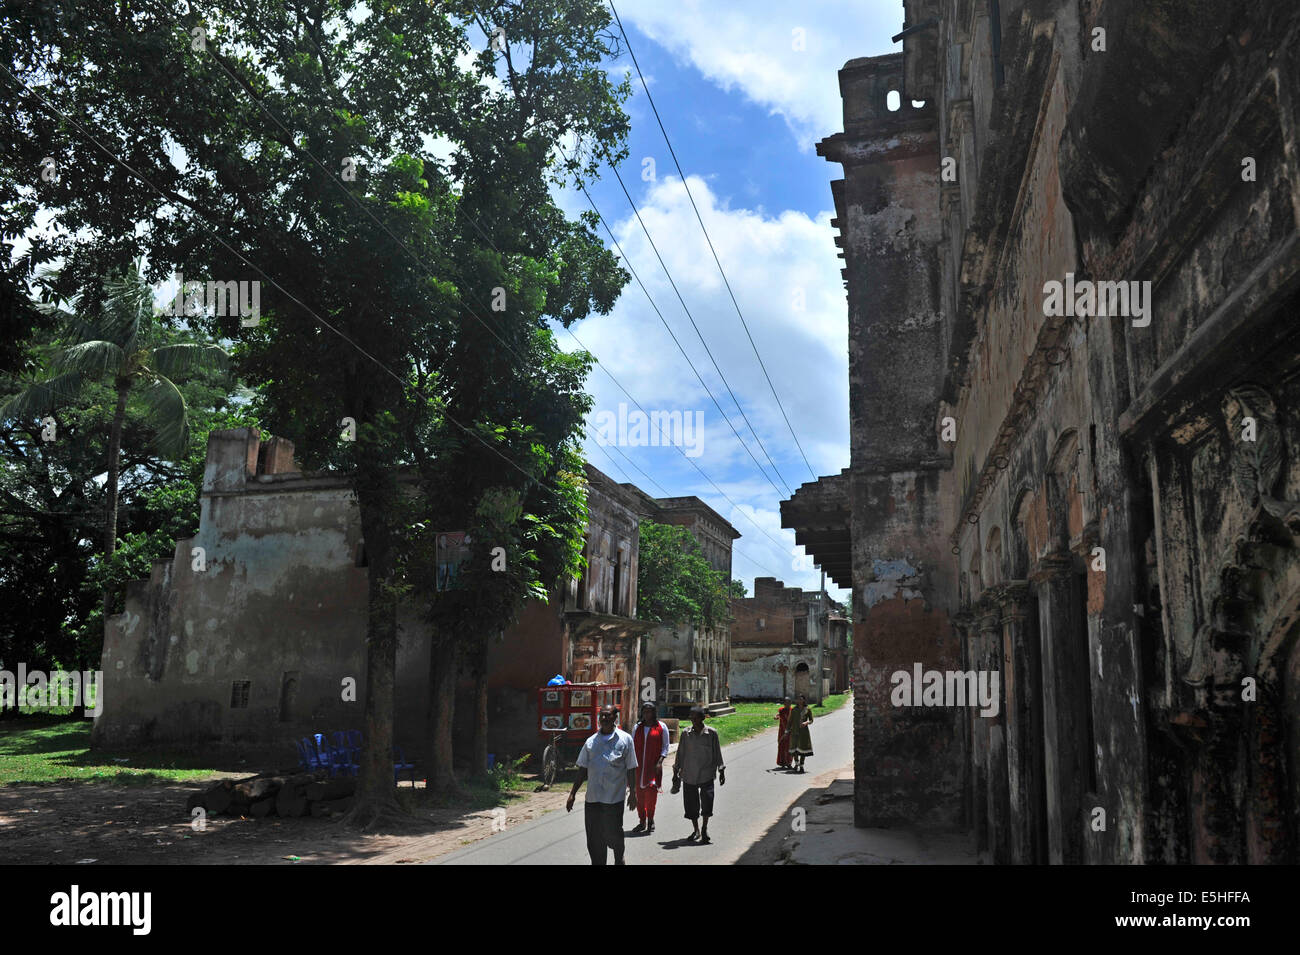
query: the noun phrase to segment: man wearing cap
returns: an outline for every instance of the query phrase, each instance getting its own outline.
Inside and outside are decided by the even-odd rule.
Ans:
[[[675,794],[684,783],[685,817],[692,821],[694,831],[687,840],[707,844],[711,842],[708,832],[708,822],[713,813],[715,773],[720,785],[725,785],[725,770],[719,737],[716,731],[704,725],[704,708],[696,706],[690,710],[691,731],[681,734],[677,747],[673,771],[673,786],[671,792]],[[702,830],[699,821],[701,816],[703,820]]]
[[[666,755],[671,751],[668,726],[657,718],[656,705],[651,701],[644,701],[641,708],[641,719],[633,729],[633,737],[638,768],[637,797],[638,824],[633,831],[651,833],[655,830],[654,816],[658,793],[662,787],[663,772],[662,768]]]
[[[624,833],[622,827],[623,800],[626,792],[627,808],[637,808],[637,759],[632,737],[617,726],[617,710],[610,704],[599,710],[597,732],[587,739],[578,755],[579,774],[566,803],[566,811],[572,811],[577,793],[584,782],[589,782],[585,804],[585,826],[588,851],[593,865],[607,865],[608,850],[613,849],[615,865],[624,865]]]

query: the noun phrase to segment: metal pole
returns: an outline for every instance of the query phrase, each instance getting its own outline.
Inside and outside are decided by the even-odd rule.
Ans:
[[[817,692],[819,704],[823,701],[824,688],[823,673],[823,650],[829,624],[826,606],[827,595],[825,589],[825,572],[822,568],[819,598],[819,613],[818,617],[819,629],[819,635],[817,653]]]

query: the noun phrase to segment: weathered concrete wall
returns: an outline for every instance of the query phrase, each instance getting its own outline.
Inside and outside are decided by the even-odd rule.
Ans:
[[[803,591],[770,577],[755,578],[753,596],[731,600],[732,624],[731,692],[736,698],[775,699],[796,691],[796,668],[803,664],[805,675],[800,685],[812,701],[821,701],[825,691],[841,692],[847,687],[848,671],[846,647],[847,621],[838,615],[843,608],[822,591]],[[823,687],[817,675],[820,668],[833,670],[828,686]]]
[[[955,507],[942,523],[953,548],[938,572],[956,584],[964,665],[1001,670],[1004,708],[996,720],[972,719],[964,728],[966,810],[980,847],[1002,862],[1276,861],[1297,856],[1294,768],[1281,741],[1300,706],[1285,686],[1300,579],[1288,516],[1298,495],[1294,427],[1284,410],[1296,400],[1294,311],[1300,284],[1295,94],[1300,87],[1295,50],[1300,10],[1202,2],[1077,4],[1038,0],[1001,5],[1000,49],[977,5],[956,0],[939,17],[937,50],[910,43],[906,55],[943,61],[907,65],[908,77],[934,76],[942,156],[954,158],[956,175],[941,185],[943,339],[950,351],[935,428],[950,418]],[[1146,315],[1049,315],[1044,306],[1045,283],[1067,277],[1083,280],[1151,283]],[[1247,676],[1268,688],[1255,702],[1241,699]],[[1107,49],[1094,49],[1093,27],[1107,30]],[[1248,416],[1261,432],[1254,442],[1241,437]]]
[[[1300,400],[1300,343],[1293,319],[1300,306],[1299,10],[1292,5],[1025,0],[992,8],[972,0],[906,0],[909,17],[939,20],[904,40],[904,56],[851,61],[840,73],[846,131],[820,143],[818,152],[845,166],[845,181],[832,183],[849,295],[852,459],[846,515],[842,474],[802,487],[781,511],[817,561],[843,576],[843,549],[853,552],[858,820],[917,816],[942,804],[955,779],[945,758],[959,739],[962,811],[980,847],[999,862],[1293,861],[1300,850],[1300,777],[1289,736],[1300,717],[1291,671],[1300,607],[1300,428],[1287,410]],[[913,655],[1001,676],[998,716],[963,715],[951,728],[935,709],[927,731],[888,706],[888,669]],[[1046,282],[1138,282],[1147,308],[1116,316],[1049,312]],[[903,110],[888,116],[879,99],[907,79]]]
[[[817,656],[815,647],[801,647],[762,645],[733,644],[732,653],[732,698],[747,700],[779,700],[787,696],[793,697],[798,692],[806,692],[810,701],[818,700],[815,683]],[[799,676],[802,665],[803,679]]]
[[[911,821],[956,822],[960,809],[960,740],[957,713],[943,708],[898,708],[891,703],[891,673],[920,663],[926,668],[954,669],[960,652],[947,617],[957,596],[952,581],[935,574],[939,565],[945,512],[952,512],[952,492],[935,428],[947,351],[941,307],[940,246],[943,236],[939,199],[938,111],[933,100],[919,91],[904,91],[898,111],[888,111],[887,93],[902,90],[903,57],[895,55],[850,61],[840,72],[846,130],[818,144],[819,153],[845,166],[844,184],[833,184],[848,285],[851,455],[849,493],[854,614],[855,764],[855,820],[859,826]]]
[[[158,744],[225,744],[290,760],[293,739],[312,733],[362,727],[364,714],[366,581],[359,515],[345,475],[298,473],[287,441],[262,444],[255,430],[215,432],[209,440],[198,534],[178,543],[173,560],[155,565],[150,579],[129,586],[125,612],[110,620],[104,648],[105,708],[94,727],[95,746],[131,747]],[[489,648],[489,751],[513,755],[537,750],[536,690],[558,672],[621,680],[630,694],[638,684],[641,625],[629,618],[635,607],[638,519],[621,489],[595,469],[589,469],[587,552],[593,563],[590,572],[547,603],[531,601],[517,623]],[[394,739],[412,755],[424,750],[429,668],[429,633],[414,607],[400,608]],[[572,632],[586,632],[591,621],[611,632],[603,639],[574,641]],[[344,699],[344,680],[355,680],[354,702]],[[580,593],[589,609],[574,607]],[[468,737],[462,706],[461,737]]]
[[[110,619],[104,647],[105,708],[94,727],[95,745],[127,746],[179,741],[263,745],[313,732],[361,726],[363,713],[366,570],[356,565],[360,549],[359,521],[346,480],[297,473],[255,474],[259,443],[255,433],[243,429],[213,434],[210,440],[198,534],[177,544],[173,561],[155,565],[149,581],[130,586],[124,613]],[[232,706],[232,684],[247,681],[247,705]],[[342,680],[356,679],[357,702],[343,702]],[[419,652],[407,629],[401,642],[403,658]]]

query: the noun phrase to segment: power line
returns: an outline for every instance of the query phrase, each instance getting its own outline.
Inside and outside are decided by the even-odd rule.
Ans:
[[[779,497],[782,493],[780,489],[773,483],[760,463],[737,430],[705,381],[692,360],[675,334],[666,319],[641,280],[634,267],[632,266],[630,258],[622,248],[607,221],[596,205],[585,185],[579,181],[578,184],[580,189],[605,229],[619,254],[628,268],[632,273],[638,284],[646,295],[650,305],[681,354],[688,364],[703,388],[715,405],[718,410],[720,415],[727,424],[737,439],[741,446],[749,455],[754,462],[759,472],[768,482]],[[562,148],[557,143],[556,148],[566,163],[570,162],[569,158]],[[665,272],[668,276],[670,283],[674,282],[665,265],[664,267]],[[679,292],[677,297],[682,303],[684,310],[686,307]],[[617,171],[611,164],[611,168],[615,173],[616,177],[619,175]],[[785,493],[790,493],[788,486]],[[636,211],[635,202],[632,208]],[[660,264],[663,265],[663,261],[660,257]],[[674,291],[676,291],[675,283],[673,283]],[[714,365],[716,370],[717,364],[715,360]],[[687,309],[688,318],[690,315],[689,310]],[[649,234],[647,230],[647,238],[649,238]],[[725,378],[723,378],[724,384],[726,384]],[[733,400],[735,400],[734,394],[732,394]],[[740,408],[738,401],[736,406]],[[626,189],[624,189],[625,195],[627,194]],[[699,333],[697,326],[697,336]],[[741,409],[742,417],[744,413]],[[702,335],[700,340],[703,342]],[[712,359],[711,352],[709,357]],[[718,374],[721,376],[720,369]],[[727,389],[730,391],[729,384]],[[651,243],[653,248],[653,239]],[[707,343],[705,346],[707,352]],[[631,199],[629,195],[629,203]],[[639,212],[637,214],[639,220]],[[694,321],[692,317],[692,325]]]
[[[781,542],[776,540],[751,518],[709,477],[679,446],[672,445],[683,457],[689,463],[701,474],[717,492],[725,500],[736,510],[744,516],[765,536],[779,547],[786,546]],[[618,380],[606,369],[606,373],[620,390],[645,414],[645,410]],[[569,328],[565,330],[582,349],[587,350],[585,346]],[[662,437],[662,426],[659,431]]]
[[[757,433],[718,364],[677,286],[643,220],[638,207],[624,184],[616,167],[610,162],[611,168],[641,227],[674,292],[680,303],[715,369],[769,463],[773,471],[786,487],[786,495],[792,495],[793,493],[763,445]],[[766,478],[761,466],[755,457],[755,463]],[[774,489],[780,496],[782,491],[773,484]]]
[[[346,187],[338,177],[316,157],[308,150],[303,149],[295,144],[290,146],[295,152],[306,156],[312,160],[353,202],[358,207],[388,234],[394,243],[414,261],[419,266],[423,267],[423,263],[414,254],[398,236],[397,236],[363,204]],[[582,191],[592,205],[593,209],[602,222],[619,252],[628,263],[629,270],[631,270],[639,285],[645,293],[650,301],[652,307],[659,316],[665,327],[687,360],[705,388],[708,392],[707,386],[680,344],[660,312],[657,306],[649,295],[649,293],[632,266],[610,229],[607,222],[596,207],[584,185],[580,185]],[[719,488],[717,484],[690,458],[686,456],[684,451],[676,445],[669,442],[670,446],[674,447],[701,475],[705,477],[714,488],[732,506],[734,510],[738,511],[748,520],[765,536],[779,547],[785,547],[782,543],[771,536],[747,514]],[[218,63],[222,68],[240,87],[248,91],[260,109],[270,118],[292,139],[293,133],[280,119],[276,114],[272,111],[242,83],[219,58],[214,55],[214,61]],[[645,411],[645,410],[627,390],[599,360],[593,351],[587,349],[572,331],[566,328],[565,331],[578,342],[581,347],[596,359],[597,365],[620,389],[637,407],[644,414],[646,414],[648,420],[654,421]],[[461,216],[466,221],[473,226],[475,230],[479,233],[492,249],[500,256],[505,257],[505,253],[493,242],[491,238],[478,222],[471,216],[460,208],[459,202],[453,206],[456,214]],[[500,341],[507,348],[514,352],[526,365],[526,359],[508,342],[497,333],[490,324],[485,321],[472,310],[467,309],[470,315],[481,324]],[[614,449],[638,471],[643,475],[652,483],[667,495],[667,490],[654,479],[631,460],[631,458],[615,445]],[[715,407],[717,406],[720,413],[730,426],[731,423],[714,398]],[[748,452],[748,448],[744,443],[739,434],[735,432],[734,426],[732,426],[733,432],[742,445]],[[659,432],[661,438],[666,437],[663,433],[662,425],[657,424]],[[755,464],[759,467],[759,471],[766,476],[755,457]],[[606,455],[612,463],[613,459],[606,451]],[[597,446],[603,449],[605,447],[597,441]],[[568,161],[567,156],[565,156],[561,148],[561,155]],[[774,490],[780,491],[773,484]],[[623,476],[628,476],[625,470]],[[586,428],[586,429],[590,435],[590,429]],[[709,392],[711,398],[713,397],[711,392]],[[752,452],[750,452],[751,458],[753,458]],[[620,466],[619,470],[624,470]],[[682,306],[685,307],[684,301]]]
[[[686,176],[681,166],[633,51],[628,37],[612,0],[608,0],[612,12],[659,127],[694,212],[743,328],[794,441],[813,479],[817,480],[818,476],[809,462],[759,352],[719,258],[689,187]]]
[[[608,222],[596,205],[588,190],[586,189],[585,185],[580,182],[578,184],[584,196],[609,236],[616,250],[622,258],[638,285],[646,296],[650,304],[652,309],[658,317],[668,333],[670,337],[678,348],[705,390],[713,401],[723,419],[727,422],[733,433],[741,445],[751,457],[759,471],[763,476],[772,486],[779,496],[781,493],[780,489],[776,487],[763,469],[760,463],[749,448],[740,435],[736,430],[734,426],[726,414],[722,410],[720,405],[703,379],[698,370],[670,326],[663,315],[657,304],[650,293],[631,262],[630,258],[623,249]],[[562,148],[557,145],[557,149],[566,162],[570,162],[569,158],[564,152]],[[620,389],[631,398],[632,396],[619,384]],[[617,170],[614,171],[617,177]],[[672,281],[670,275],[669,277],[670,282]],[[633,205],[634,211],[635,209],[635,205]],[[640,408],[639,403],[637,408]],[[679,295],[679,301],[680,299],[680,293]],[[644,412],[644,409],[640,409]],[[662,258],[661,260],[660,259],[662,265]],[[603,365],[601,366],[603,370]]]
[[[539,488],[546,487],[543,483],[523,469],[519,465],[483,439],[477,432],[460,423],[447,409],[446,402],[435,395],[428,394],[412,383],[399,375],[343,332],[328,322],[254,263],[224,240],[200,217],[196,217],[195,221],[219,244],[235,257],[257,273],[265,278],[268,283],[278,290],[288,299],[295,303],[320,324],[331,331],[387,374],[397,380],[403,388],[409,388],[418,395],[435,403],[449,420],[460,429],[473,437]],[[0,68],[20,87],[34,97],[43,105],[77,129],[80,133],[111,160],[170,202],[176,203],[177,197],[171,196],[141,173],[132,167],[102,144],[80,123],[51,103],[39,93],[30,87],[17,77],[1,63]],[[681,448],[671,444],[698,471],[731,506],[734,510],[738,511],[776,545],[783,548],[784,544],[774,539],[728,496],[718,486],[695,462],[685,455]],[[413,255],[408,248],[377,219],[375,220],[409,255]],[[643,474],[663,490],[662,486],[638,467],[619,449],[615,447],[618,452]],[[601,367],[635,404],[635,399],[614,379],[611,373],[601,365]],[[306,150],[298,150],[295,146],[295,151],[301,151],[319,165],[328,173],[330,171]],[[491,327],[471,310],[467,310],[477,320],[495,334]],[[565,330],[586,350],[584,346],[570,330]],[[508,348],[512,346],[498,335],[498,339]],[[735,551],[755,563],[752,558],[740,551]],[[491,241],[484,233],[484,237],[491,245]],[[179,206],[188,208],[182,201]],[[659,432],[663,436],[662,425]],[[346,193],[346,188],[339,183]],[[286,127],[285,132],[291,132]],[[638,408],[644,409],[637,403]],[[503,254],[497,249],[498,254]]]
[[[261,111],[277,125],[289,138],[289,147],[293,152],[309,159],[337,185],[342,193],[359,209],[386,233],[396,246],[421,269],[425,271],[425,264],[397,235],[346,187],[339,177],[312,153],[293,142],[294,132],[254,92],[246,83],[242,81],[212,49],[207,49],[212,58],[233,81],[250,96]],[[466,311],[527,367],[528,359],[493,327],[472,309],[467,307]],[[507,258],[472,216],[462,210],[459,203],[453,203],[453,211],[476,229],[483,238],[502,259]],[[616,445],[615,451],[667,496],[667,491]],[[630,475],[605,451],[607,458],[631,481]],[[591,430],[584,422],[584,430],[593,437]],[[425,274],[433,277],[426,269]]]

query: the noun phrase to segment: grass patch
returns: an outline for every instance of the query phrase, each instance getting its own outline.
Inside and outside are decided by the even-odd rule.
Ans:
[[[781,704],[775,701],[763,703],[733,703],[736,713],[707,719],[706,723],[717,731],[723,745],[746,739],[759,734],[770,728],[777,728],[779,724],[776,717]],[[815,720],[843,706],[850,697],[849,692],[827,696],[822,705],[813,705],[812,712]],[[682,732],[689,731],[689,721],[682,721]]]
[[[833,711],[845,705],[851,697],[850,693],[846,692],[841,694],[828,695],[821,705],[814,705],[813,710],[814,718]]]
[[[122,784],[140,784],[180,782],[210,776],[216,771],[198,757],[160,753],[134,754],[119,756],[89,749],[91,721],[65,719],[43,715],[21,717],[0,723],[0,786],[24,783],[44,784],[71,781],[86,781]]]
[[[711,726],[718,734],[723,746],[746,739],[779,725],[776,719],[779,703],[733,703],[736,713],[706,719],[706,725]],[[688,732],[690,727],[689,721],[682,721],[681,732]]]

